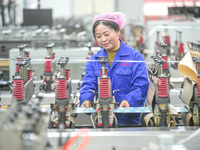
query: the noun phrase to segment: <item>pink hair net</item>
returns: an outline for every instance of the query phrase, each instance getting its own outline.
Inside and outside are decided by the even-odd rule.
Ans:
[[[96,14],[93,20],[95,24],[96,20],[97,21],[101,20],[112,21],[118,24],[118,25],[121,31],[121,29],[123,29],[126,23],[126,18],[124,14],[120,12],[113,12],[111,13],[104,13],[97,15]]]

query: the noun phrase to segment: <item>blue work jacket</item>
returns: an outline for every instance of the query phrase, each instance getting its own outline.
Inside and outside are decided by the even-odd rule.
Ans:
[[[143,57],[140,52],[131,47],[127,46],[120,38],[121,43],[120,48],[117,53],[110,68],[108,63],[106,63],[106,68],[108,68],[108,75],[111,81],[112,90],[120,90],[114,93],[115,99],[119,106],[122,100],[127,100],[131,107],[143,107],[145,102],[149,85],[148,75],[146,65]],[[101,63],[98,63],[98,61],[91,61],[94,60],[99,60],[101,56],[108,56],[104,48],[95,54],[91,56],[86,64],[85,70],[85,74],[83,78],[83,82],[80,89],[80,106],[84,100],[89,100],[93,102],[94,100],[94,91],[98,92],[98,84],[99,70],[101,67]],[[118,124],[121,125],[140,124],[140,113],[134,114],[124,114],[123,116],[116,114],[118,120]],[[129,60],[131,61],[124,61]]]

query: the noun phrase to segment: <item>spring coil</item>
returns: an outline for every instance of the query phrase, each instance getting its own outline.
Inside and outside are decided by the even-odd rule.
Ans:
[[[66,83],[67,79],[65,78],[58,78],[57,81],[57,91],[56,89],[57,95],[57,99],[66,99],[67,97],[67,81]]]
[[[166,44],[169,45],[170,45],[170,37],[168,36],[166,36]]]
[[[23,93],[23,79],[13,79],[13,95],[14,99],[19,100],[23,100],[24,96]]]
[[[158,97],[168,97],[168,78],[166,77],[159,77],[158,80]]]
[[[70,77],[70,69],[66,69],[66,77],[68,81]]]
[[[110,96],[110,91],[109,82],[109,78],[100,78],[100,98],[109,98]]]
[[[32,69],[28,69],[27,72],[27,80],[29,81],[32,77],[33,73]]]
[[[166,62],[164,63],[163,64],[163,70],[168,70],[168,63]],[[167,61],[168,61],[168,56],[162,56],[163,59]]]
[[[45,57],[45,72],[51,72],[51,66],[52,68],[51,63],[51,58],[47,57]]]
[[[103,73],[102,74],[102,69],[100,69],[99,72],[99,77],[102,77]],[[105,73],[108,77],[108,69],[105,69]]]
[[[182,43],[180,43],[179,48],[179,54],[184,54],[184,44]]]
[[[197,81],[197,97],[200,97],[200,76],[198,76]]]

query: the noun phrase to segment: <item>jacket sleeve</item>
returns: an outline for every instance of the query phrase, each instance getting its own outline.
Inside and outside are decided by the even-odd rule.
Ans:
[[[97,80],[97,76],[95,74],[95,70],[93,64],[96,63],[92,61],[88,61],[86,64],[85,71],[85,75],[84,75],[82,84],[80,90],[80,98],[79,96],[80,102],[80,107],[83,102],[83,101],[88,100],[90,100],[92,103],[94,100],[94,96],[95,94],[93,93],[97,91],[97,84],[98,86]],[[92,58],[88,59],[91,60],[92,60]]]
[[[131,85],[132,85],[129,93],[125,95],[121,95],[122,100],[127,100],[129,103],[131,108],[132,107],[143,107],[147,96],[147,93],[149,85],[148,75],[146,65],[143,57],[140,53],[136,53],[136,57],[135,57],[137,61],[142,61],[140,62],[135,62],[133,65],[133,72],[131,81]]]

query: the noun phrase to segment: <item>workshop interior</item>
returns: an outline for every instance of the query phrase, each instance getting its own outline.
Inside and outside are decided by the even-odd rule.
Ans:
[[[0,133],[0,150],[7,150],[113,150],[199,150],[200,132],[200,17],[200,0],[0,0],[0,7]],[[122,12],[126,17],[126,23],[121,32],[121,39],[129,46],[137,50],[142,54],[144,61],[123,60],[125,61],[116,62],[125,67],[128,63],[146,63],[149,85],[144,107],[120,107],[115,100],[115,94],[121,90],[112,90],[112,83],[107,69],[108,57],[101,57],[96,63],[102,64],[97,77],[98,85],[97,91],[90,89],[95,95],[92,107],[80,107],[81,86],[85,75],[86,64],[91,61],[92,56],[102,49],[94,38],[92,30],[94,16],[106,12]],[[119,124],[116,115],[140,114],[140,124]]]

